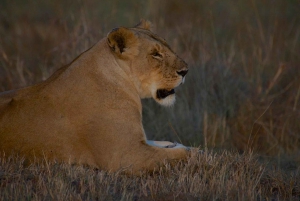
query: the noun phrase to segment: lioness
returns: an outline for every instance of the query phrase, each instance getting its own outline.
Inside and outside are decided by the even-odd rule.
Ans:
[[[153,170],[165,160],[177,160],[186,158],[188,152],[185,146],[169,142],[147,141],[142,124],[142,111],[141,98],[151,97],[160,104],[167,106],[172,105],[175,100],[175,93],[174,89],[184,82],[184,77],[188,71],[187,64],[175,54],[164,40],[150,31],[150,22],[142,20],[138,25],[132,28],[119,27],[113,30],[104,38],[69,64],[61,68],[45,81],[35,85],[18,90],[5,92],[0,95],[0,151],[6,154],[17,153],[30,159],[37,158],[45,158],[68,162],[84,164],[110,171],[116,171],[123,167],[135,173],[141,170]]]

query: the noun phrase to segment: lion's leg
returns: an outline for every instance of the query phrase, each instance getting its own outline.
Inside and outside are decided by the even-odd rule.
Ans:
[[[121,159],[119,163],[118,162],[119,167],[128,167],[128,172],[139,173],[140,170],[147,170],[149,171],[158,170],[159,166],[163,164],[165,162],[169,162],[173,163],[177,161],[186,159],[189,153],[189,149],[183,146],[181,147],[176,147],[177,145],[173,148],[163,148],[156,146],[156,145],[153,141],[149,141],[150,145],[146,143],[145,144],[141,144],[137,150],[136,148],[134,152],[130,151],[128,153],[127,151],[125,156],[125,152],[122,157],[119,158]],[[154,146],[151,145],[153,144]]]
[[[150,170],[151,171],[157,168],[157,167],[165,162],[169,162],[173,163],[179,160],[182,160],[187,158],[189,152],[187,148],[181,147],[176,148],[176,144],[174,148],[166,148],[154,147],[146,145],[145,144],[144,150],[141,152],[146,151],[147,154],[145,154],[146,158],[144,160],[144,164],[148,164],[147,165],[144,169],[142,166],[142,169]],[[174,143],[169,143],[173,146]],[[142,165],[143,167],[143,164],[136,164],[138,165]],[[165,144],[163,141],[161,144]]]

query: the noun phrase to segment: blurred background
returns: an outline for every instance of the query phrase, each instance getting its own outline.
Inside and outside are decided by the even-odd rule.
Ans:
[[[221,1],[185,0],[160,1],[156,0],[129,0],[125,1],[117,0],[42,0],[0,0],[0,92],[30,85],[46,79],[58,68],[70,62],[79,54],[90,47],[114,28],[120,26],[131,27],[138,23],[141,18],[148,19],[153,23],[155,32],[164,38],[174,50],[189,64],[190,68],[185,84],[177,89],[177,103],[172,108],[164,108],[158,105],[152,100],[143,100],[143,121],[148,139],[177,141],[188,145],[217,150],[226,149],[242,152],[252,150],[261,156],[292,161],[294,166],[300,163],[298,157],[300,150],[300,2],[296,0],[225,0]]]

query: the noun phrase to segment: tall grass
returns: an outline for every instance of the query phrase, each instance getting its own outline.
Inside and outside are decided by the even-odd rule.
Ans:
[[[261,167],[251,159],[251,164],[243,162],[236,167],[232,163],[247,159],[248,155],[228,154],[215,155],[209,152],[203,157],[190,159],[187,165],[180,164],[173,169],[148,178],[126,179],[122,176],[96,173],[89,169],[61,164],[51,166],[53,176],[48,177],[41,166],[33,166],[23,169],[17,161],[2,161],[0,172],[0,189],[4,198],[8,199],[17,191],[30,193],[30,198],[37,199],[41,196],[58,199],[62,192],[69,192],[67,199],[94,199],[97,194],[88,194],[92,191],[116,196],[107,199],[133,199],[137,198],[170,199],[186,195],[192,200],[198,198],[206,199],[261,200],[265,196],[282,196],[288,199],[299,198],[299,179],[300,115],[300,18],[298,1],[244,0],[205,1],[187,0],[160,1],[156,0],[142,1],[97,1],[93,0],[81,1],[46,1],[22,0],[0,1],[0,91],[9,90],[33,84],[46,79],[58,68],[69,62],[104,36],[112,29],[118,26],[133,26],[142,18],[151,20],[157,33],[165,38],[173,49],[189,64],[190,68],[185,84],[177,88],[177,103],[172,108],[163,108],[151,100],[143,100],[143,122],[149,139],[177,141],[185,144],[210,150],[232,150],[242,153],[252,150],[265,165]],[[84,190],[74,190],[71,184],[63,183],[71,178],[80,178],[79,183]],[[34,175],[34,179],[27,179],[22,171],[27,171]],[[107,184],[93,184],[103,177]],[[190,173],[195,169],[191,163],[197,164],[196,173]],[[270,171],[275,168],[268,177],[264,167]],[[210,163],[214,163],[212,170],[206,168]],[[154,197],[155,193],[163,196]],[[39,188],[40,184],[47,186]],[[179,182],[179,186],[174,185]]]

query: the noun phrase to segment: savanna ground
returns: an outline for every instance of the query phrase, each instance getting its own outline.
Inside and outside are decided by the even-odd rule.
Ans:
[[[149,139],[177,141],[187,145],[198,147],[206,151],[202,154],[193,153],[187,162],[178,163],[174,168],[167,164],[158,172],[137,177],[125,175],[120,172],[112,174],[82,166],[44,162],[28,166],[23,165],[23,160],[15,156],[0,160],[0,200],[191,200],[300,200],[300,194],[300,55],[300,2],[295,0],[262,1],[254,0],[226,0],[222,1],[186,0],[162,1],[154,0],[136,1],[132,0],[124,1],[113,0],[109,1],[86,0],[70,1],[0,0],[0,92],[33,84],[46,79],[57,69],[70,61],[104,36],[112,29],[119,26],[133,26],[142,18],[152,20],[158,34],[164,37],[173,49],[189,64],[190,68],[185,84],[177,90],[177,102],[173,108],[163,108],[150,100],[144,100],[144,126]]]

